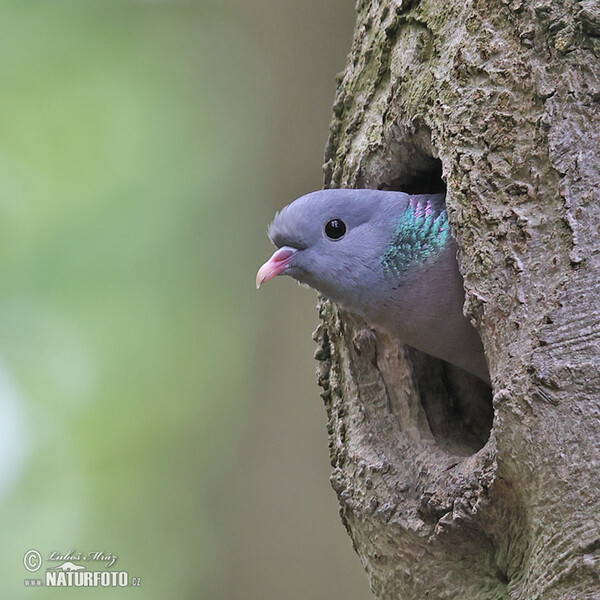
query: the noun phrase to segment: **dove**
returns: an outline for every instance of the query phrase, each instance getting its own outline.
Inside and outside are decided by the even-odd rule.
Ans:
[[[457,246],[452,236],[446,210],[444,194],[411,195],[403,192],[360,189],[328,189],[310,193],[299,198],[277,213],[268,230],[269,239],[278,248],[267,262],[259,268],[256,278],[257,287],[279,275],[286,275],[313,288],[348,311],[357,314],[376,330],[382,329],[405,344],[464,369],[490,385],[490,377],[481,339],[463,312],[465,293],[457,261]]]

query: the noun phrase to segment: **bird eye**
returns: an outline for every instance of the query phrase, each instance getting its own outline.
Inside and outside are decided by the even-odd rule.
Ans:
[[[328,238],[333,240],[337,240],[343,237],[346,231],[346,225],[342,220],[338,219],[332,219],[326,223],[325,228],[325,233]]]

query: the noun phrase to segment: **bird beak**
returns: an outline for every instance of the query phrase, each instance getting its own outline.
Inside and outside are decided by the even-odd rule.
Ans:
[[[265,282],[285,272],[288,267],[291,260],[298,250],[294,248],[284,246],[276,251],[266,263],[262,265],[257,274],[256,279],[256,284],[257,290]]]

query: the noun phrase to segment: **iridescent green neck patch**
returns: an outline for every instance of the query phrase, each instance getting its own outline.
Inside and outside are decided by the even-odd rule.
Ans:
[[[418,199],[413,197],[409,199],[409,204],[397,223],[394,239],[382,258],[381,262],[386,273],[401,278],[409,268],[426,263],[436,256],[446,245],[450,239],[450,228],[445,208],[441,206],[434,206],[429,199]]]

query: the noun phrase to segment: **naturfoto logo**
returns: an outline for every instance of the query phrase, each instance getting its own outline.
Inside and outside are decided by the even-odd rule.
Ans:
[[[58,551],[51,551],[45,560],[46,564],[45,578],[24,579],[24,586],[30,587],[141,587],[141,577],[130,577],[128,571],[114,571],[108,570],[118,561],[118,556],[111,552],[98,551],[80,552],[72,549],[65,553]],[[41,553],[37,550],[33,549],[27,551],[24,556],[23,561],[26,570],[32,573],[40,570],[44,561]]]

